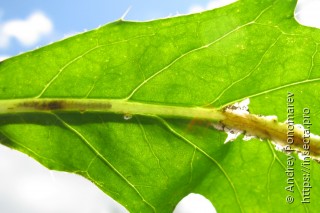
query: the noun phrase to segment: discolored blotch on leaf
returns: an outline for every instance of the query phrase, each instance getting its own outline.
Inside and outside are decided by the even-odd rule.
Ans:
[[[35,109],[43,111],[53,111],[65,109],[66,105],[65,101],[59,100],[51,100],[49,101],[34,101],[24,102],[18,105],[18,107],[29,108]]]

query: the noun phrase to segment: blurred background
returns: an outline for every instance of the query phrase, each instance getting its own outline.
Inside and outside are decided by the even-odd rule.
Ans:
[[[51,1],[29,0],[24,1],[18,0],[0,1],[0,61],[5,59],[81,32],[93,29],[122,17],[126,20],[134,20],[143,21],[198,12],[229,4],[235,0],[177,0],[173,1],[149,0],[128,0],[116,1],[94,0],[87,1],[83,0],[71,0],[65,1],[61,0]],[[68,213],[72,212],[83,213],[124,213],[128,211],[107,196],[89,181],[77,175],[60,172],[49,171],[34,160],[23,154],[0,145],[0,213]],[[299,0],[295,13],[296,18],[301,24],[320,28],[320,0]],[[208,213],[216,212],[210,202],[200,195],[191,194],[179,203],[174,213],[193,213],[197,212]]]

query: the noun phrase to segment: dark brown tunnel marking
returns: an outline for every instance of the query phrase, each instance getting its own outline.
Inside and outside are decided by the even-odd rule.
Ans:
[[[110,103],[96,102],[83,103],[75,101],[61,100],[34,100],[32,101],[28,101],[21,103],[19,103],[17,107],[33,109],[41,111],[64,111],[62,110],[69,111],[79,111],[83,112],[88,111],[104,111],[112,108],[112,104]]]
[[[46,101],[43,106],[45,109],[52,110],[56,110],[63,109],[65,105],[63,101],[50,101],[46,103]]]
[[[33,108],[38,110],[47,111],[61,110],[65,108],[66,104],[65,101],[53,100],[49,101],[36,101],[24,102],[20,104],[19,103],[19,107],[29,108]]]

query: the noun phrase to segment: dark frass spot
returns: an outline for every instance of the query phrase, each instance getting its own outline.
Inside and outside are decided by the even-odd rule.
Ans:
[[[39,100],[28,101],[24,102],[18,104],[17,107],[27,108],[36,110],[41,111],[61,111],[65,110],[70,111],[78,111],[83,112],[90,111],[105,111],[112,108],[112,106],[110,103],[98,102],[87,102],[83,103],[75,101],[75,102],[63,100],[43,100],[39,99]]]
[[[64,108],[64,104],[63,101],[49,101],[48,103],[44,105],[46,109],[51,110],[56,110]]]
[[[20,107],[31,108],[37,109],[38,110],[51,111],[63,109],[65,105],[64,101],[61,101],[53,100],[51,101],[34,101],[26,102],[19,104]]]

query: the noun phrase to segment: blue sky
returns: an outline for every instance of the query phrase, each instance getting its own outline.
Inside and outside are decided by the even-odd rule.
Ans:
[[[127,0],[117,1],[95,0],[61,0],[51,1],[29,0],[3,0],[0,4],[0,60],[56,41],[70,35],[92,29],[120,18],[127,10],[131,8],[125,19],[142,21],[166,17],[179,14],[186,14],[212,8],[233,1],[231,0],[176,0],[172,1],[150,0]],[[119,207],[96,187],[88,181],[76,175],[54,172],[48,170],[23,154],[0,146],[0,213],[16,213],[20,212],[31,213],[36,213],[40,212],[53,213],[57,212],[61,213],[74,212],[82,213],[97,212],[126,212],[123,208]],[[301,23],[310,26],[320,27],[320,0],[300,0],[296,15]],[[209,213],[214,211],[212,205],[199,196],[190,196],[186,203],[190,205],[196,205],[195,211],[185,205],[180,207],[180,212],[188,213],[197,212]]]
[[[184,0],[166,1],[152,0],[154,1],[138,0],[109,1],[101,0],[92,0],[88,1],[82,0],[71,0],[65,1],[61,0],[51,1],[29,0],[25,1],[17,0],[12,0],[8,1],[3,1],[0,5],[0,55],[6,55],[11,56],[60,39],[67,35],[92,29],[120,18],[129,8],[131,8],[125,19],[130,20],[137,20],[141,21],[170,16],[179,13],[185,14],[190,12],[192,8],[202,6],[203,8],[207,7],[210,1],[206,0],[199,1],[193,0],[186,1]],[[24,44],[12,35],[9,39],[10,44],[5,47],[1,47],[1,25],[2,29],[13,21],[27,21],[31,19],[33,14],[41,14],[43,19],[49,20],[52,24],[50,30],[42,32],[38,32],[40,35],[36,42],[32,42],[29,44]],[[7,35],[14,33],[7,32]],[[28,31],[32,31],[31,26]],[[214,2],[223,2],[217,0]],[[2,38],[4,34],[2,31]]]

